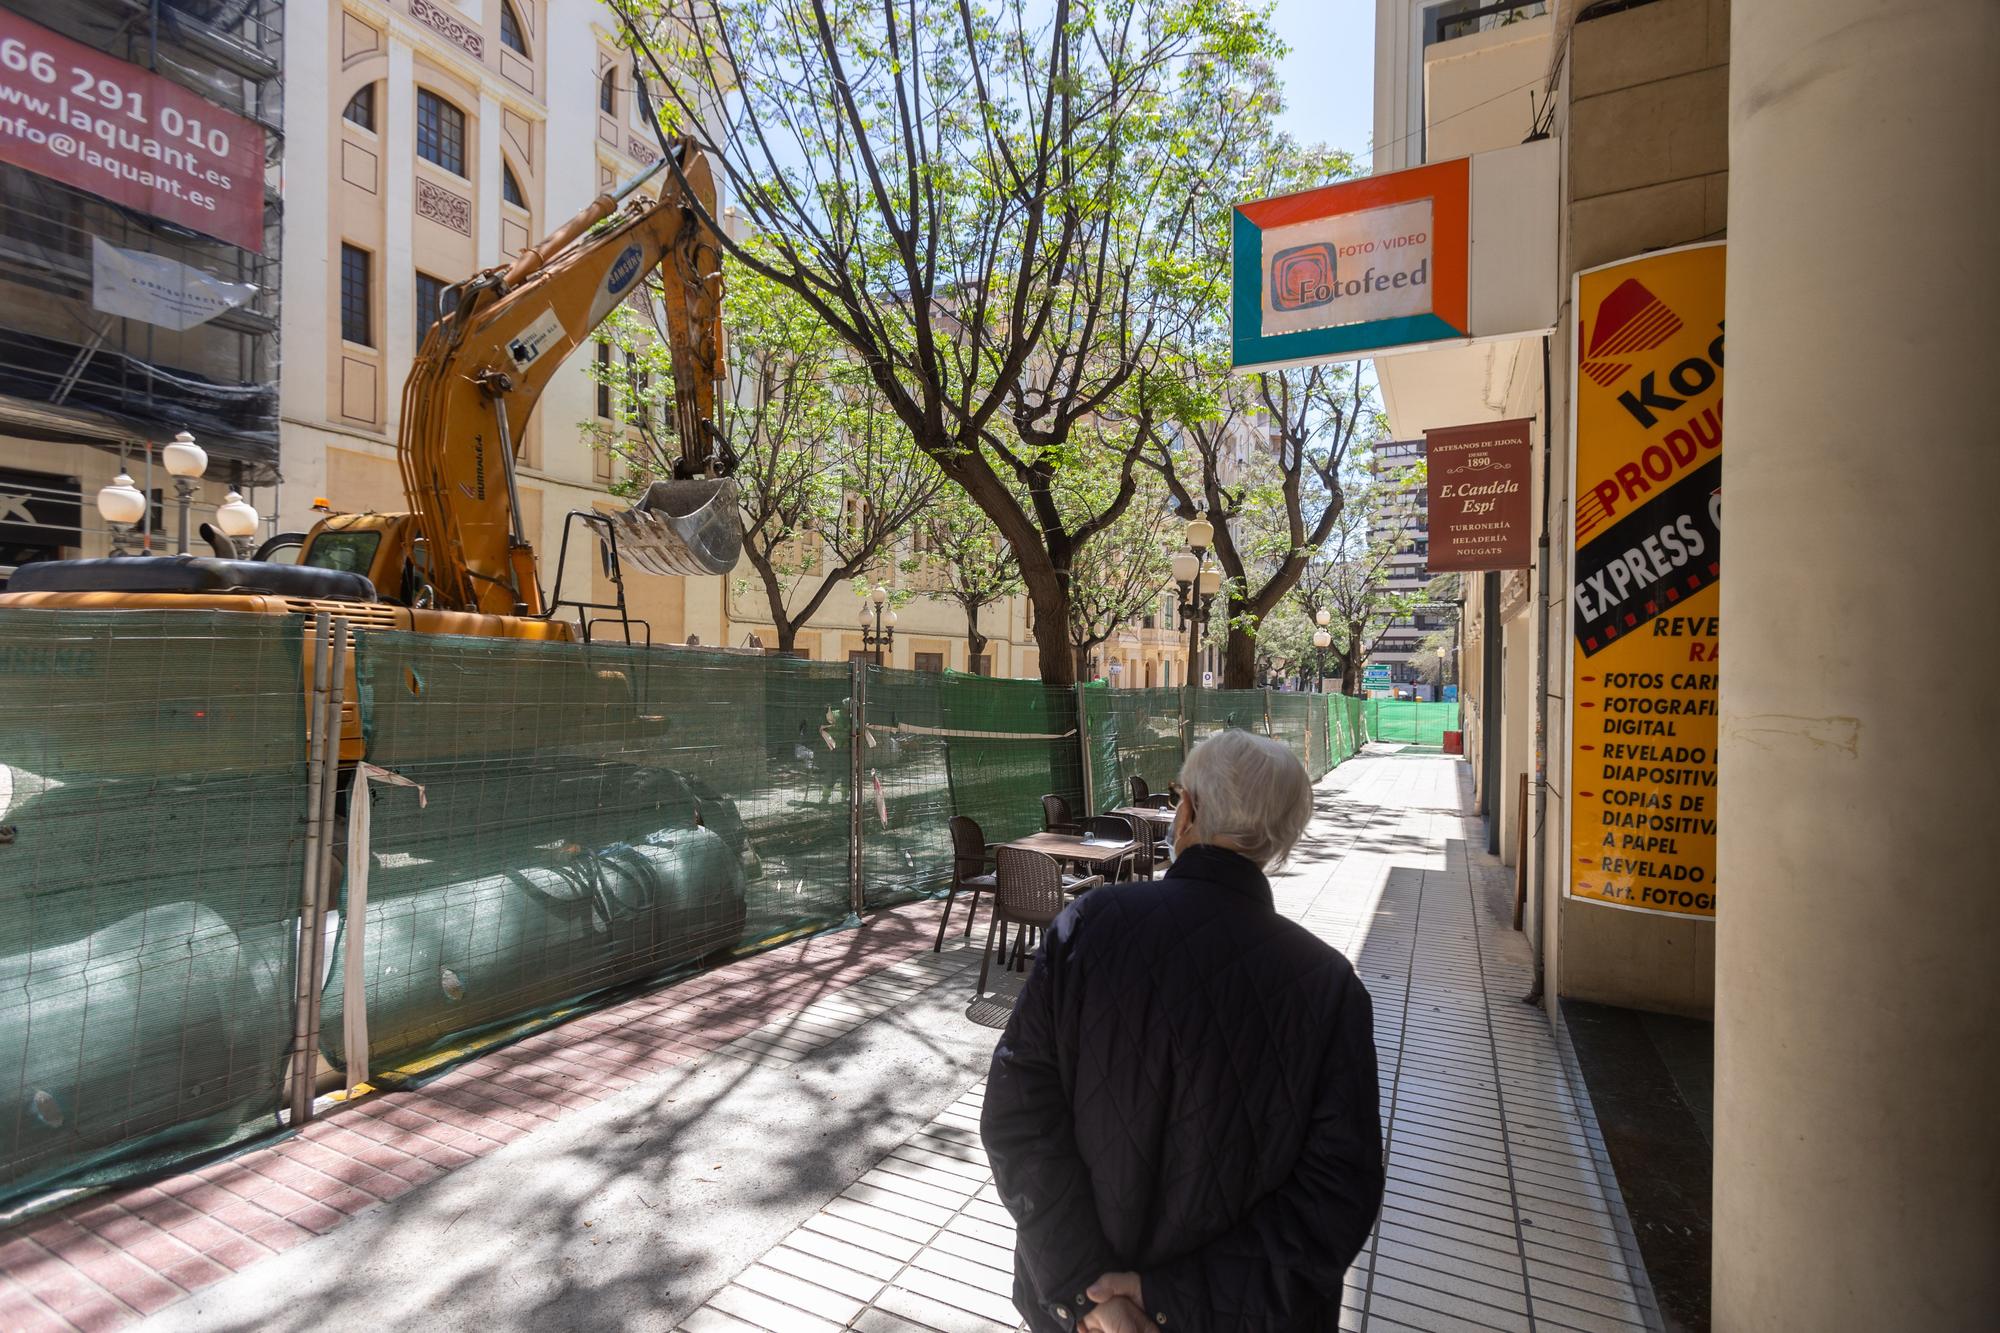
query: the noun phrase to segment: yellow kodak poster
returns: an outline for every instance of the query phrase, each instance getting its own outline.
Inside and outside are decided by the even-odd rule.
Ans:
[[[1716,902],[1715,853],[1725,246],[1719,243],[1661,252],[1578,274],[1574,305],[1579,321],[1574,401],[1570,777],[1571,781],[1569,896],[1642,912],[1713,917]]]

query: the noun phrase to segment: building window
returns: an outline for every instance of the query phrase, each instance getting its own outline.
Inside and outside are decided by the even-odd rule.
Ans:
[[[415,276],[417,340],[420,344],[431,327],[443,314],[447,314],[456,308],[458,292],[444,280],[419,272]]]
[[[362,129],[373,132],[376,128],[375,107],[375,85],[371,83],[363,86],[354,93],[342,111],[342,118]]]
[[[990,677],[993,673],[992,662],[992,655],[988,653],[982,653],[972,658],[971,669],[973,674]]]
[[[436,94],[420,88],[417,93],[417,150],[419,156],[456,175],[465,176],[464,163],[465,117],[460,109]]]
[[[606,114],[615,114],[616,92],[616,66],[605,69],[600,82],[598,100],[600,111]]]
[[[612,354],[608,343],[598,342],[596,349],[597,374],[596,379],[596,415],[600,418],[609,420],[612,416],[612,392],[610,382]]]
[[[914,667],[916,671],[934,672],[941,673],[944,669],[944,661],[943,654],[939,653],[918,652],[914,654]]]
[[[523,209],[527,209],[524,193],[511,167],[502,162],[502,186],[501,190],[503,202]]]
[[[345,341],[372,347],[371,255],[367,251],[343,243],[341,255],[341,302],[342,336]]]
[[[502,0],[500,15],[500,38],[502,45],[524,56],[528,55],[519,20],[512,5]]]

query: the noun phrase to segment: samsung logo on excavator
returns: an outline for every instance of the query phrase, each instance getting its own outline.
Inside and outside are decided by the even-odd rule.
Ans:
[[[609,272],[606,285],[607,292],[614,297],[623,293],[637,277],[642,266],[642,252],[639,245],[634,244],[629,246],[618,255]]]

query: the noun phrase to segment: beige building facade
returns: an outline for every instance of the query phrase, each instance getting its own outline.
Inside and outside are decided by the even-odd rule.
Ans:
[[[1577,334],[1568,301],[1571,277],[1580,270],[1656,250],[1727,237],[1729,0],[1669,0],[1594,12],[1591,6],[1531,4],[1454,23],[1451,4],[1385,0],[1377,8],[1377,171],[1513,146],[1541,131],[1562,142],[1562,203],[1557,240],[1562,301],[1556,328],[1546,340],[1526,338],[1382,358],[1375,363],[1392,428],[1402,438],[1430,427],[1530,417],[1537,464],[1530,514],[1550,532],[1545,568],[1466,576],[1460,669],[1469,753],[1497,850],[1507,863],[1529,862],[1528,929],[1539,950],[1546,995],[1708,1018],[1714,1009],[1714,920],[1643,915],[1565,896],[1566,720],[1561,679],[1570,631],[1568,369]]]
[[[1529,933],[1550,1004],[1560,997],[1714,1019],[1713,1320],[1715,1329],[1968,1329],[1989,1327],[2000,1296],[1992,1255],[2000,1242],[2000,1154],[1993,1146],[2000,897],[1991,892],[1994,706],[1977,690],[1959,697],[1948,729],[1909,725],[1901,666],[1960,588],[1936,572],[1993,569],[1996,528],[1980,507],[1997,483],[1985,401],[1996,349],[1990,313],[2000,282],[1986,228],[1997,199],[1991,148],[2000,35],[1992,6],[1701,0],[1524,6],[1475,30],[1439,34],[1448,4],[1387,0],[1378,3],[1377,169],[1516,144],[1537,129],[1562,140],[1561,295],[1579,271],[1655,251],[1726,239],[1731,431],[1739,442],[1722,465],[1732,515],[1720,619],[1729,640],[1719,673],[1717,882],[1728,886],[1712,919],[1643,915],[1565,896],[1566,672],[1562,654],[1572,621],[1568,482],[1575,312],[1564,305],[1545,363],[1533,341],[1385,358],[1377,363],[1394,430],[1529,415],[1547,452],[1551,546],[1535,567],[1469,586],[1463,670],[1479,792],[1507,859],[1529,862]],[[1856,378],[1900,388],[1893,439],[1867,410]],[[1936,267],[1856,262],[1886,235]],[[1936,483],[1902,488],[1877,484],[1889,452]],[[1993,618],[1973,616],[1962,649],[1971,661],[1993,652]],[[1869,543],[1855,534],[1921,530],[1925,543]]]

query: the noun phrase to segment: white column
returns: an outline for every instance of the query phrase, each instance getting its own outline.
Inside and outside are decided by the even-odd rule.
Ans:
[[[2000,26],[1991,0],[1762,0],[1733,6],[1727,346],[1730,382],[1721,701],[1713,1321],[1717,1330],[1988,1330],[2000,1309],[2000,887],[1993,832],[2000,711],[1987,669],[2000,651],[1991,593],[2000,553],[1993,503],[2000,490],[1993,398],[2000,263],[1991,229],[2000,201],[1992,138],[2000,119]]]
[[[330,94],[332,36],[330,21],[337,9],[324,3],[293,6],[286,14],[285,57],[287,74],[284,99],[286,133],[283,162],[285,205],[281,275],[281,416],[287,420],[324,421],[327,415],[326,312],[332,304],[330,267],[332,251],[327,183],[337,177],[331,161]],[[289,473],[291,460],[281,456],[281,468]],[[302,359],[294,365],[285,364],[293,355]]]
[[[500,263],[500,204],[503,161],[500,143],[501,137],[502,104],[490,93],[481,91],[477,122],[478,198],[474,199],[476,266],[482,270]]]
[[[385,381],[389,387],[384,415],[392,438],[397,434],[400,414],[400,390],[412,364],[416,349],[414,279],[415,88],[413,51],[392,29],[388,34],[387,113],[383,163],[385,219],[384,252],[379,258],[385,322]]]

